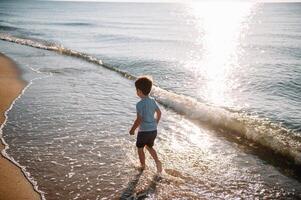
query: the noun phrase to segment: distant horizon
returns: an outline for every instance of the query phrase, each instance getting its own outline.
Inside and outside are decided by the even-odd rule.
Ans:
[[[237,0],[224,0],[226,1],[220,0],[211,0],[213,1],[205,0],[189,0],[184,2],[180,0],[35,0],[38,1],[59,1],[78,2],[106,2],[125,3],[129,2],[140,3],[192,3],[211,2],[248,2],[261,3],[259,2],[268,3],[300,3],[301,1],[301,0],[257,0],[259,1],[245,0],[241,1]]]

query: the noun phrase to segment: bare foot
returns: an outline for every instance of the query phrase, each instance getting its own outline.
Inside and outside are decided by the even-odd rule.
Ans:
[[[162,171],[162,164],[159,160],[158,162],[156,162],[157,172],[159,175]]]

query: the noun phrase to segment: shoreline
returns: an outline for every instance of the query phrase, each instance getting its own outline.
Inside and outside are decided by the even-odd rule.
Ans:
[[[0,200],[37,200],[42,198],[39,193],[35,191],[33,186],[23,173],[21,169],[11,161],[5,157],[1,153],[0,158]],[[0,124],[2,129],[4,122],[5,124],[6,117],[5,113],[11,106],[15,100],[22,92],[26,85],[26,82],[19,78],[21,74],[15,63],[9,58],[0,52],[0,111]],[[1,140],[0,145],[0,150],[3,151],[5,146]],[[3,132],[0,130],[0,134]],[[2,135],[0,135],[0,136],[2,140]]]

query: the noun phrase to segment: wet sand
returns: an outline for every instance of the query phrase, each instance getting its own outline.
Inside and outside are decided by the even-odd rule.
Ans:
[[[19,168],[1,155],[0,158],[0,200],[31,200],[40,199],[40,195],[34,191],[33,187],[23,174],[20,168]],[[20,73],[15,65],[9,58],[4,55],[0,53],[0,124],[2,125],[5,120],[5,112],[11,105],[14,100],[22,91],[26,84],[25,82],[19,79]],[[2,152],[4,145],[0,141],[0,149]]]

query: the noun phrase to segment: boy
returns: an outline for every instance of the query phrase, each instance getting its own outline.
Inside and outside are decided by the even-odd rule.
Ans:
[[[136,105],[137,117],[130,131],[130,135],[135,135],[135,130],[139,127],[136,144],[138,151],[139,158],[141,165],[141,170],[145,170],[145,159],[144,148],[146,145],[146,148],[149,152],[155,161],[157,169],[157,173],[162,173],[162,165],[153,146],[154,145],[154,141],[157,135],[157,125],[161,117],[161,112],[155,100],[149,97],[149,94],[152,88],[152,82],[149,78],[145,77],[141,77],[136,80],[135,85],[137,94],[141,99]],[[156,118],[153,116],[156,112]]]

